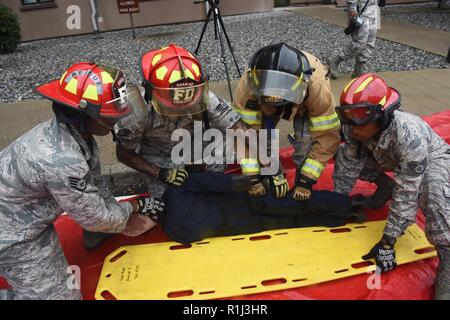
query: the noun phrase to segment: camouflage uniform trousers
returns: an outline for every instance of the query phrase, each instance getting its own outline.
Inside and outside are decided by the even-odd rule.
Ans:
[[[354,31],[351,35],[352,41],[348,45],[343,48],[341,48],[338,54],[344,61],[355,59],[357,64],[357,65],[364,66],[372,57],[372,51],[374,50],[375,46],[377,31],[377,17],[371,17],[361,16],[363,23],[361,27]]]
[[[437,276],[435,284],[435,288],[434,299],[437,300],[450,300],[450,247],[438,247],[437,249],[439,260],[439,266],[437,272]]]
[[[419,203],[426,218],[426,234],[428,239],[437,249],[439,260],[439,264],[435,286],[435,299],[441,299],[450,300],[450,154],[445,154],[440,159],[430,163],[429,167],[426,172],[421,188],[421,192],[419,198]]]
[[[441,156],[432,160],[426,170],[421,184],[419,196],[419,206],[426,218],[425,232],[428,240],[436,247],[440,261],[435,286],[435,299],[450,299],[450,154],[442,154]],[[367,157],[364,168],[359,177],[362,180],[371,182],[384,170],[376,163],[374,157]]]
[[[39,237],[30,241],[14,245],[0,252],[0,276],[4,277],[13,288],[7,294],[3,293],[6,298],[17,300],[78,300],[82,299],[81,293],[73,281],[74,277],[71,272],[53,225],[50,225]]]

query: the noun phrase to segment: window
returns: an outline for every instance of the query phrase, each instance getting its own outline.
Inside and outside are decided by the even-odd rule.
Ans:
[[[21,11],[26,11],[38,9],[53,8],[57,7],[57,5],[54,0],[21,0],[22,4]]]
[[[53,0],[22,0],[22,4],[24,5],[37,4],[43,3],[47,3],[56,2]]]

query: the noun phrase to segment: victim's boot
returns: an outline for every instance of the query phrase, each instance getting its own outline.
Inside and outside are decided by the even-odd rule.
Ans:
[[[392,198],[392,194],[394,183],[392,179],[383,172],[381,172],[373,182],[377,185],[377,189],[373,195],[368,197],[364,196],[360,194],[356,195],[351,198],[351,206],[354,208],[373,209],[377,209],[382,207],[386,202]]]
[[[335,56],[333,56],[329,61],[329,71],[328,73],[331,79],[337,79],[339,75],[339,65],[343,60],[343,58],[341,56],[337,55]]]
[[[83,229],[83,242],[86,249],[91,250],[95,249],[100,246],[103,242],[112,237],[115,234],[106,233],[94,232],[88,231]]]

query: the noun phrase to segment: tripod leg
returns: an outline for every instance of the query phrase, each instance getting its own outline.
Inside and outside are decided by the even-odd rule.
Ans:
[[[198,54],[199,49],[204,35],[208,24],[209,23],[212,11],[212,8],[210,8],[208,12],[207,16],[205,20],[201,34],[196,48],[194,52],[196,54]]]
[[[218,19],[216,10],[217,10],[219,9],[214,9],[213,13],[214,23],[215,40],[219,39],[218,38],[218,23],[217,19]]]
[[[234,54],[234,50],[232,46],[227,33],[225,27],[223,20],[220,14],[220,11],[218,11],[218,16],[219,22],[221,26],[222,30],[224,34],[230,51],[233,58],[234,63],[236,67],[236,68],[240,78],[241,77],[241,73],[236,58]]]
[[[220,31],[220,26],[218,26],[218,35],[221,51],[221,55],[222,61],[224,65],[226,74],[230,96],[231,101],[233,101],[232,89],[231,86],[228,68],[227,64],[226,59],[225,51],[222,37]]]

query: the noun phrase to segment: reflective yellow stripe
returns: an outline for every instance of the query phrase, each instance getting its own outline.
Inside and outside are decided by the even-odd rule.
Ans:
[[[344,89],[345,94],[347,92],[349,87],[358,79],[356,78],[352,80],[346,85],[346,87]]]
[[[234,107],[235,111],[239,113],[241,116],[242,121],[250,125],[261,125],[262,123],[262,115],[261,111],[255,111],[243,110],[237,107]]]
[[[158,80],[164,80],[164,76],[165,78],[167,71],[168,73],[168,68],[165,66],[163,66],[159,68],[156,72],[156,76]]]
[[[297,89],[303,81],[303,73],[302,73],[299,78],[293,86],[292,85],[291,91],[293,91],[297,90]]]
[[[173,83],[181,79],[181,72],[177,70],[174,70],[170,76],[169,81],[169,83]]]
[[[340,126],[340,122],[338,117],[336,113],[327,116],[313,117],[309,117],[310,126],[310,130],[311,132],[315,132],[327,130],[337,128]]]
[[[104,71],[102,73],[101,71],[102,80],[104,85],[107,84],[115,83],[114,82],[114,80],[108,72]]]
[[[379,104],[382,106],[384,106],[384,105],[386,102],[386,95],[380,100]]]
[[[319,179],[321,175],[324,168],[324,166],[319,162],[310,158],[307,158],[301,170],[303,172],[308,173],[315,177],[317,179]]]
[[[67,70],[66,73],[65,71],[60,80],[60,84],[61,86],[64,79],[67,74]]]
[[[373,80],[373,77],[371,76],[369,77],[368,77],[365,81],[361,83],[355,91],[354,94],[361,92],[365,88],[366,88],[369,83]]]
[[[256,174],[260,173],[260,166],[257,159],[249,158],[243,158],[245,159],[241,159],[240,163],[242,171],[244,174],[248,174],[251,173]]]
[[[191,66],[195,73],[197,77],[200,76],[200,70],[198,66],[194,63],[192,63],[192,66]]]
[[[162,54],[158,54],[154,56],[152,60],[152,66],[155,66],[159,61],[162,57]]]
[[[76,78],[72,78],[67,85],[66,84],[65,90],[75,95],[77,95],[77,91],[78,81]]]
[[[99,97],[98,98],[97,87],[94,85],[90,84],[86,89],[84,93],[83,94],[83,98],[88,99],[95,101],[98,101]]]

